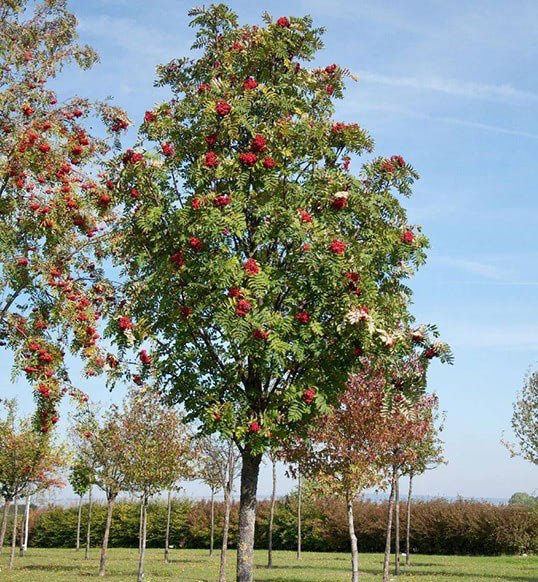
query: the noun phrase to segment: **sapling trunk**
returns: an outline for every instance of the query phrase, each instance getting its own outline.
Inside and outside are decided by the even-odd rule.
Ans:
[[[20,555],[23,556],[27,549],[28,537],[29,520],[30,502],[30,495],[27,495],[26,499],[24,515],[20,535]]]
[[[399,483],[399,476],[396,472],[395,483],[395,504],[394,508],[395,516],[395,575],[398,576],[400,572],[400,506]]]
[[[4,543],[7,526],[9,511],[11,504],[11,499],[6,498],[4,502],[3,514],[2,519],[2,523],[0,529],[0,553],[1,553]]]
[[[241,487],[240,498],[239,521],[239,536],[237,552],[237,582],[252,582],[253,578],[254,536],[255,532],[256,500],[261,455],[253,452],[248,445],[242,450]]]
[[[274,515],[276,500],[276,487],[277,481],[276,466],[276,462],[274,458],[272,458],[272,491],[270,509],[269,519],[268,536],[268,562],[267,567],[272,569],[273,563],[273,533]]]
[[[215,495],[215,490],[212,486],[211,489],[210,513],[210,542],[209,555],[212,556],[214,548],[214,535],[215,521],[214,517]]]
[[[14,565],[14,560],[15,554],[17,533],[18,521],[18,499],[16,496],[14,499],[14,511],[12,531],[11,546],[9,562],[9,569],[12,569]]]
[[[406,521],[406,550],[405,565],[408,566],[410,565],[410,538],[411,516],[412,488],[413,488],[413,473],[410,473],[409,478],[409,485],[407,502]]]
[[[89,489],[88,500],[88,513],[87,522],[86,539],[85,554],[84,558],[87,559],[89,558],[89,553],[91,541],[91,529],[92,507],[92,485]]]
[[[167,497],[167,516],[165,538],[165,542],[164,561],[168,564],[170,561],[170,554],[169,550],[170,542],[170,530],[171,518],[172,496],[172,491],[169,489]]]
[[[232,502],[233,485],[235,474],[235,464],[236,462],[234,450],[234,444],[231,439],[229,443],[227,465],[227,469],[226,481],[223,488],[224,498],[224,509],[223,532],[219,571],[219,582],[226,582],[226,567],[228,543],[230,519],[230,515]]]
[[[297,560],[301,560],[302,544],[302,483],[300,467],[298,469],[298,496],[297,519],[297,555],[296,553]]]
[[[394,505],[395,485],[395,470],[392,475],[390,493],[388,504],[387,518],[386,539],[383,568],[383,582],[389,582],[389,574],[392,531],[392,522]]]
[[[350,538],[352,562],[352,582],[359,582],[359,563],[358,550],[357,537],[355,531],[354,524],[353,501],[353,496],[349,493],[346,500],[347,504],[348,525]]]
[[[106,565],[109,537],[112,519],[113,510],[115,502],[116,497],[117,496],[113,495],[108,498],[107,503],[107,512],[105,528],[101,550],[100,561],[99,576],[105,576],[106,570]]]
[[[141,529],[140,549],[139,556],[138,573],[137,582],[142,582],[144,578],[144,564],[146,545],[147,523],[147,497],[144,493],[142,500],[142,507],[141,516],[142,518],[140,531]]]
[[[81,495],[79,496],[78,513],[77,523],[76,542],[76,551],[80,551],[80,540],[81,526],[82,508],[83,496]]]

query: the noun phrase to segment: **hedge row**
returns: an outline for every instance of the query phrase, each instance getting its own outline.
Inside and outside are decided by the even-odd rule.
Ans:
[[[413,553],[430,554],[461,554],[490,555],[538,552],[538,510],[521,506],[501,505],[466,500],[450,501],[440,499],[431,501],[418,501],[414,503],[411,535]],[[341,501],[329,498],[306,501],[303,505],[303,550],[347,552],[349,547],[345,506]],[[209,547],[210,525],[210,506],[208,501],[174,500],[173,505],[171,531],[171,543],[177,547],[200,548]],[[37,510],[33,516],[29,544],[41,547],[72,547],[75,539],[77,508],[53,507]],[[355,524],[361,552],[379,552],[384,550],[386,503],[359,501],[355,504]],[[110,540],[111,547],[137,547],[139,509],[134,502],[119,502],[115,508]],[[274,524],[274,549],[294,549],[296,544],[296,500],[293,495],[279,500],[276,508]],[[150,503],[148,511],[148,547],[163,547],[166,507],[162,502]],[[256,544],[258,548],[266,548],[269,503],[263,500],[259,505],[257,521]],[[105,506],[97,504],[93,508],[92,525],[92,545],[100,545],[105,518]],[[238,505],[233,504],[230,543],[232,547],[236,544]],[[216,503],[216,545],[220,542],[223,505]],[[83,524],[86,523],[87,507],[83,507]],[[405,514],[405,507],[402,503],[402,518]]]

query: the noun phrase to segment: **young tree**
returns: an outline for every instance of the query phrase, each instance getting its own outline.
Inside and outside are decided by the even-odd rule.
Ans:
[[[120,412],[117,407],[112,406],[100,419],[96,410],[88,407],[80,411],[75,420],[74,433],[78,438],[78,453],[86,470],[87,483],[90,487],[91,495],[91,485],[95,484],[105,493],[107,501],[107,513],[100,557],[99,576],[105,576],[109,535],[111,526],[114,506],[120,492],[126,489],[127,485],[125,466],[126,461],[128,436],[124,429]],[[91,508],[89,507],[88,525],[91,523]]]
[[[58,403],[65,390],[82,397],[71,385],[64,362],[64,350],[82,353],[88,358],[87,371],[93,373],[104,366],[105,360],[97,346],[96,322],[110,290],[98,265],[103,251],[99,224],[107,220],[108,192],[105,185],[97,182],[94,175],[96,164],[108,150],[107,141],[92,136],[88,128],[89,119],[100,118],[115,136],[129,124],[122,111],[105,103],[92,104],[86,99],[76,97],[59,102],[51,83],[65,66],[75,65],[87,70],[98,58],[91,48],[77,44],[76,19],[67,9],[65,0],[10,0],[1,4],[0,14],[0,344],[9,346],[15,353],[16,371],[24,373],[34,387],[38,405],[37,425],[45,432],[58,421]]]
[[[503,444],[508,448],[512,456],[518,456],[538,466],[538,370],[529,374],[525,380],[524,387],[518,395],[513,405],[513,412],[511,424],[517,441],[515,445],[509,442],[503,440]]]
[[[274,453],[270,453],[269,458],[271,463],[272,473],[272,488],[269,519],[268,530],[268,558],[267,567],[272,569],[273,563],[273,537],[274,515],[276,502],[277,482],[277,476],[276,465],[277,461]]]
[[[322,29],[314,28],[310,19],[281,17],[275,22],[265,13],[265,26],[239,26],[236,15],[223,4],[191,11],[200,58],[176,60],[159,68],[158,85],[170,85],[174,98],[146,113],[139,144],[110,166],[108,177],[115,185],[112,196],[122,214],[114,226],[113,249],[125,286],[109,327],[120,347],[152,339],[152,359],[162,386],[173,402],[179,402],[209,430],[233,436],[242,456],[237,578],[242,582],[252,581],[256,496],[260,462],[273,437],[287,438],[302,430],[341,392],[360,351],[389,358],[412,341],[402,330],[408,320],[409,289],[402,283],[424,259],[426,240],[418,228],[410,225],[396,195],[408,195],[417,173],[399,156],[375,159],[363,165],[358,175],[350,173],[351,156],[370,151],[374,142],[358,124],[334,121],[333,99],[342,97],[348,70],[336,65],[311,69],[304,66],[322,46]],[[436,355],[436,347],[424,346],[429,355]],[[303,396],[312,390],[314,395],[307,403]]]
[[[383,417],[386,393],[385,389],[386,385],[385,373],[381,370],[377,370],[364,358],[362,371],[351,376],[345,392],[339,396],[338,402],[330,412],[320,418],[310,430],[306,440],[286,445],[282,450],[283,457],[300,465],[302,473],[324,493],[342,497],[346,502],[352,561],[351,562],[352,582],[357,582],[359,578],[358,548],[353,511],[353,503],[357,496],[363,489],[380,484],[384,475],[384,468],[380,466],[380,461],[387,449],[387,435],[384,429]]]
[[[181,478],[189,478],[192,473],[192,462],[194,455],[193,442],[182,414],[163,404],[159,395],[149,387],[138,389],[132,389],[124,401],[120,419],[120,429],[125,436],[125,448],[123,454],[123,465],[129,489],[140,494],[142,499],[141,514],[141,532],[138,577],[139,582],[144,579],[144,562],[146,543],[147,517],[147,505],[149,498],[163,490],[168,489]]]
[[[80,536],[81,528],[82,506],[83,497],[88,491],[92,480],[91,473],[91,468],[79,456],[72,465],[68,480],[75,494],[79,497],[77,522],[76,541],[76,551],[80,551]]]
[[[224,440],[221,436],[213,435],[208,437],[203,437],[201,448],[203,454],[202,461],[202,478],[207,483],[211,483],[223,491],[224,501],[224,512],[222,540],[219,570],[219,582],[226,582],[226,569],[228,542],[233,489],[240,468],[238,452],[232,438]],[[213,537],[214,526],[212,509],[211,537]]]
[[[424,413],[432,416],[426,433],[422,439],[411,443],[414,450],[414,454],[409,460],[406,466],[402,467],[401,474],[408,476],[408,491],[406,507],[406,540],[405,544],[406,550],[405,565],[409,567],[411,550],[410,543],[411,517],[411,508],[414,477],[422,474],[427,470],[431,470],[447,462],[444,457],[444,444],[440,437],[440,434],[444,428],[445,414],[439,412],[437,399],[432,396],[431,408],[425,408]]]
[[[55,445],[50,436],[36,431],[33,426],[31,418],[18,419],[16,415],[16,408],[13,400],[6,404],[6,417],[0,422],[0,493],[5,500],[8,507],[8,502],[14,504],[14,510],[9,567],[13,567],[17,541],[18,521],[18,504],[19,498],[53,486],[62,486],[63,482],[58,478],[58,472],[64,463],[64,452],[62,448]],[[7,519],[7,510],[5,510],[3,521]],[[4,523],[1,530],[5,531]]]
[[[425,394],[411,406],[401,409],[396,408],[384,417],[383,428],[386,435],[385,439],[386,445],[385,453],[381,458],[381,463],[389,472],[390,495],[389,496],[385,551],[383,571],[383,582],[389,582],[389,567],[391,548],[393,513],[395,520],[395,574],[399,574],[400,561],[399,557],[400,545],[399,518],[400,503],[399,496],[399,480],[402,470],[415,462],[421,441],[432,431],[432,408],[436,408],[438,400],[436,396]]]

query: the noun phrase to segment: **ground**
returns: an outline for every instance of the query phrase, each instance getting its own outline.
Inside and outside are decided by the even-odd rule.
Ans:
[[[413,566],[400,577],[407,582],[473,582],[480,580],[491,582],[538,582],[538,557],[471,557],[449,556],[413,556]],[[30,549],[22,559],[17,556],[15,570],[9,571],[7,567],[8,554],[4,547],[0,560],[0,579],[4,582],[38,582],[42,581],[63,582],[86,582],[92,577],[97,577],[99,549],[92,549],[89,561],[84,559],[84,553],[63,549]],[[255,580],[278,582],[348,582],[350,558],[345,554],[304,553],[301,561],[297,561],[294,552],[275,552],[273,570],[265,569],[266,551],[257,551]],[[217,578],[219,555],[217,551],[211,559],[205,550],[172,550],[172,564],[163,564],[163,551],[151,549],[147,553],[145,582],[173,581],[194,582],[214,582]],[[109,556],[108,579],[114,582],[131,582],[136,579],[137,551],[133,549],[111,549]],[[379,554],[360,555],[361,580],[380,580],[383,557]],[[234,580],[233,574],[235,553],[230,551],[229,580]]]

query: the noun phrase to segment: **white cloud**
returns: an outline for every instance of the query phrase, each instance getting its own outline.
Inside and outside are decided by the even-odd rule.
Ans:
[[[531,139],[538,139],[538,133],[531,132],[499,126],[452,117],[431,115],[422,113],[415,111],[389,105],[377,104],[360,105],[360,108],[351,98],[347,103],[339,106],[338,111],[346,115],[356,115],[359,109],[366,111],[378,111],[384,113],[392,113],[398,116],[403,116],[451,125],[457,125],[495,133]]]
[[[179,54],[186,52],[187,47],[178,42],[178,38],[159,30],[155,30],[139,24],[134,20],[128,18],[100,15],[98,16],[85,16],[80,19],[80,29],[83,34],[92,37],[100,37],[118,47],[130,55],[139,58],[151,59],[156,64],[170,60]]]
[[[359,74],[359,78],[368,82],[395,87],[409,88],[421,91],[433,91],[460,97],[491,101],[516,102],[529,101],[534,102],[538,101],[538,94],[515,88],[508,84],[486,84],[439,77],[416,77],[412,76],[400,77],[380,74],[366,71]]]
[[[478,261],[458,258],[433,256],[430,261],[433,263],[437,263],[458,269],[488,279],[505,282],[510,279],[510,274],[505,270],[493,265]]]

